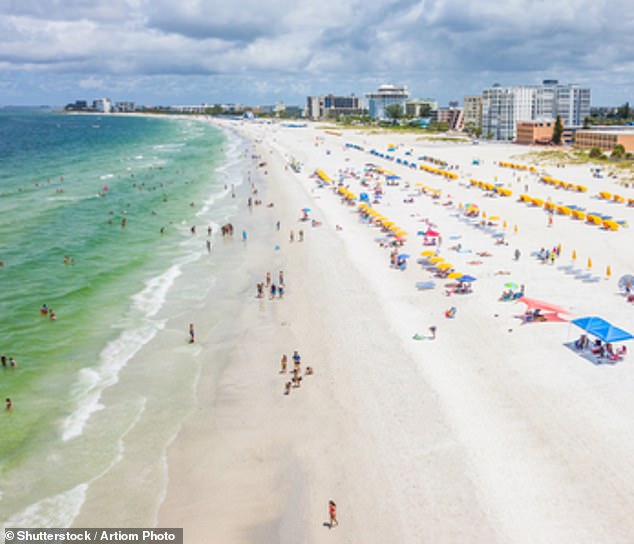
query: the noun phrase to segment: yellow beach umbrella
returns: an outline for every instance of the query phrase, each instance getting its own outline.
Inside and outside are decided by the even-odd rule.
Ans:
[[[445,260],[443,257],[437,256],[429,259],[430,262],[433,263],[440,263],[444,261]]]
[[[408,232],[404,230],[399,230],[395,232],[395,236],[400,237],[404,237],[408,235]]]
[[[448,274],[447,278],[450,279],[457,279],[463,276],[463,274],[459,272],[453,272],[449,274]]]
[[[447,269],[453,268],[453,265],[450,263],[441,263],[437,265],[436,268],[444,270]]]
[[[432,250],[425,250],[420,253],[421,256],[426,257],[430,257],[436,255],[436,252]]]
[[[397,225],[394,224],[389,227],[389,229],[390,231],[395,232],[401,230],[401,227]]]

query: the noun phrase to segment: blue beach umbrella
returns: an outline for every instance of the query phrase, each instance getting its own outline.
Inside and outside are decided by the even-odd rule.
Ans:
[[[459,282],[472,282],[477,280],[478,279],[474,277],[469,275],[464,275],[459,278],[458,279]]]
[[[605,342],[615,342],[628,340],[634,338],[634,335],[624,330],[614,326],[600,317],[591,316],[572,320],[571,322],[589,333]]]
[[[410,255],[408,254],[403,254],[405,253],[398,255],[398,258],[401,259],[405,259],[410,258]]]

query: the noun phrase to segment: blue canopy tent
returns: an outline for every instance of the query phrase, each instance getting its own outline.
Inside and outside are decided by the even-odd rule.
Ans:
[[[595,316],[590,316],[572,320],[571,322],[589,333],[605,342],[616,342],[628,340],[634,338],[634,335],[622,329],[619,329],[603,319]]]

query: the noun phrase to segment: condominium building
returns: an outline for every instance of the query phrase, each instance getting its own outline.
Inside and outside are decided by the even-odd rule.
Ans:
[[[465,126],[482,127],[482,96],[478,95],[473,96],[464,96],[463,110],[464,114],[464,122]]]
[[[374,119],[384,120],[388,118],[386,112],[386,108],[391,105],[396,104],[400,105],[404,114],[406,111],[406,103],[409,95],[406,87],[398,87],[391,85],[385,84],[380,86],[378,90],[373,93],[367,93],[366,97],[368,105],[369,115]]]
[[[482,136],[497,140],[513,140],[516,135],[516,123],[520,120],[532,120],[533,87],[502,87],[497,84],[492,87],[483,91],[482,100]]]
[[[114,106],[114,110],[118,112],[131,112],[135,111],[135,102],[131,101],[117,101]]]
[[[113,106],[112,101],[108,98],[103,98],[101,99],[97,99],[93,101],[92,105],[92,109],[99,112],[107,113],[111,113]]]
[[[482,100],[482,130],[483,136],[499,140],[514,140],[517,134],[516,127],[517,121],[525,121],[545,119],[555,119],[560,116],[564,127],[579,126],[590,113],[590,89],[581,87],[577,85],[560,85],[557,80],[545,80],[541,86],[502,87],[497,85],[483,91]]]
[[[590,104],[591,96],[590,89],[581,87],[575,84],[565,85],[560,85],[557,80],[544,80],[542,86],[535,88],[534,110],[532,119],[555,119],[559,115],[565,127],[582,125],[586,117],[590,116]]]
[[[311,96],[307,97],[307,102],[306,117],[311,119],[334,118],[344,115],[362,115],[364,112],[362,100],[353,94],[349,96],[336,96],[332,94],[322,96]]]

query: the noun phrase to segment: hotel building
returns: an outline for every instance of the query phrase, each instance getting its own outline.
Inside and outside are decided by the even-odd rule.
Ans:
[[[403,113],[406,113],[406,105],[409,94],[408,93],[407,87],[398,87],[386,84],[380,86],[376,92],[366,94],[366,98],[368,105],[369,114],[373,119],[384,120],[388,118],[385,110],[389,105],[396,104],[401,106]]]
[[[616,145],[621,144],[627,153],[634,153],[634,127],[624,126],[626,127],[597,127],[590,129],[578,130],[576,133],[574,146],[583,149],[590,149],[594,147],[601,149],[603,151],[612,151]]]
[[[314,120],[326,118],[335,118],[341,115],[362,115],[366,112],[363,107],[362,100],[354,95],[346,96],[336,96],[332,94],[322,96],[311,96],[307,97],[307,102],[306,117]]]

